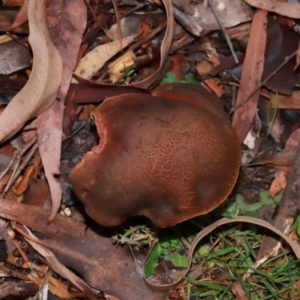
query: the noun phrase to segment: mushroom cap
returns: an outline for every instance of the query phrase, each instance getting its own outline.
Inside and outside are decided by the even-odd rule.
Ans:
[[[212,210],[226,200],[237,180],[240,164],[240,147],[239,142],[233,129],[224,118],[190,103],[142,94],[125,94],[107,99],[93,111],[92,116],[95,121],[100,139],[100,143],[84,156],[81,162],[71,171],[70,176],[75,194],[83,201],[87,214],[100,224],[106,226],[116,226],[121,224],[127,217],[135,215],[143,215],[149,218],[155,225],[162,228],[176,224],[196,216],[205,214]]]
[[[216,115],[222,118],[227,120],[227,116],[223,109],[223,106],[220,99],[216,96],[208,91],[203,87],[199,85],[191,84],[179,83],[174,84],[163,84],[159,86],[152,91],[152,95],[167,98],[174,99],[189,103],[199,107]]]

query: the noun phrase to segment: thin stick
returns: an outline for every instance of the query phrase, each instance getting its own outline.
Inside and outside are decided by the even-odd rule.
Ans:
[[[211,0],[207,0],[217,21],[225,38],[231,53],[233,57],[236,64],[239,64],[239,61],[237,56],[234,50],[233,46],[229,37],[227,33],[226,29],[218,16],[217,12],[211,2]]]
[[[285,65],[295,56],[296,56],[298,49],[291,54],[285,57],[284,61],[269,74],[264,80],[259,83],[256,87],[249,95],[245,100],[244,102],[232,109],[231,113],[235,112],[234,111],[242,106],[245,106],[246,104],[249,100],[264,84],[273,76]]]

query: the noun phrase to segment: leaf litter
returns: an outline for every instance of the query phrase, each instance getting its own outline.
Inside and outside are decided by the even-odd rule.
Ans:
[[[139,27],[141,34],[133,35],[130,49],[123,40],[112,47],[110,37],[105,35],[107,22],[113,24],[111,11],[103,12],[99,3],[86,5],[83,1],[65,0],[62,5],[54,1],[47,1],[47,13],[43,2],[25,1],[15,21],[0,21],[0,32],[6,32],[9,25],[18,40],[18,31],[26,32],[27,8],[28,4],[29,40],[33,54],[33,66],[31,71],[26,64],[16,77],[29,79],[23,88],[13,88],[13,77],[7,82],[0,76],[0,95],[8,104],[0,116],[1,155],[9,154],[11,158],[16,148],[23,153],[7,170],[3,177],[1,184],[6,200],[2,201],[0,212],[2,218],[13,221],[10,235],[5,234],[6,222],[0,235],[10,249],[17,247],[26,266],[31,271],[24,277],[19,270],[13,275],[34,282],[39,288],[40,295],[47,293],[47,289],[63,298],[101,298],[101,293],[90,289],[89,285],[98,290],[122,299],[166,299],[167,293],[161,290],[159,294],[153,292],[143,277],[143,247],[138,238],[149,239],[149,244],[153,243],[153,236],[146,235],[139,229],[132,235],[116,234],[126,246],[115,246],[108,232],[89,221],[83,226],[85,216],[73,209],[79,206],[75,199],[66,195],[70,190],[67,177],[68,172],[97,141],[93,137],[88,143],[86,139],[93,130],[93,126],[85,121],[76,125],[78,137],[73,139],[79,144],[89,144],[86,150],[74,151],[71,144],[73,136],[65,135],[78,115],[82,118],[90,113],[95,103],[101,103],[114,89],[116,94],[141,91],[113,85],[119,83],[147,89],[156,85],[167,71],[174,72],[171,81],[182,81],[191,74],[196,82],[200,80],[211,90],[222,97],[229,96],[224,104],[233,117],[233,125],[242,143],[251,129],[254,157],[257,161],[242,168],[241,180],[248,180],[242,192],[247,202],[247,185],[254,194],[269,189],[273,196],[277,191],[274,185],[284,188],[286,175],[282,176],[271,172],[270,164],[279,169],[286,165],[292,166],[297,150],[287,149],[279,155],[277,149],[289,144],[293,132],[297,129],[297,113],[293,120],[288,108],[297,109],[297,91],[293,87],[298,71],[295,65],[297,49],[287,40],[276,44],[276,37],[294,35],[293,42],[299,39],[288,24],[297,15],[298,4],[251,0],[243,1],[236,1],[237,5],[224,3],[224,10],[213,1],[217,14],[213,14],[209,7],[188,5],[180,2],[172,6],[170,1],[163,1],[164,6],[156,6],[150,18]],[[211,246],[212,256],[193,271],[198,276],[189,278],[169,294],[172,298],[185,299],[197,294],[207,298],[218,297],[218,290],[232,299],[260,299],[269,294],[278,297],[297,296],[297,290],[292,284],[300,277],[292,265],[291,281],[283,283],[286,254],[275,254],[277,269],[272,269],[276,277],[266,273],[263,265],[254,264],[255,259],[245,266],[244,272],[253,265],[257,268],[251,276],[264,286],[260,289],[254,288],[231,263],[241,260],[248,262],[260,236],[251,234],[241,239],[237,232],[227,237],[229,244],[222,249],[218,244],[218,236],[214,235],[215,241]],[[160,270],[152,268],[160,280],[168,280],[170,269],[182,267],[188,251],[176,243],[170,243],[164,257],[156,256],[153,262]],[[285,208],[291,206],[293,210],[292,217],[296,217],[297,206],[287,187],[277,213],[283,217],[275,219],[274,225],[284,232],[283,223],[289,222]],[[228,49],[223,43],[222,34],[228,34],[235,48],[246,54],[245,59],[239,58],[237,62],[218,70],[211,68],[233,58]],[[276,109],[273,124],[268,118],[270,107],[262,104],[261,96],[269,97],[269,90],[280,93],[276,100],[267,99]],[[47,262],[43,261],[40,267],[33,266],[29,257],[33,250],[27,251],[17,245],[30,244]],[[27,141],[38,132],[39,140],[38,147],[43,170],[31,144],[25,145],[19,132],[22,128]],[[80,65],[79,61],[93,54],[93,58],[82,67],[76,79],[78,87],[70,86],[73,71]],[[278,17],[272,32],[266,28],[268,10],[287,17]],[[271,147],[267,144],[269,127],[276,123],[279,129]],[[229,261],[224,268],[216,268],[215,256],[227,257]],[[245,258],[239,258],[234,252],[238,243],[249,243],[253,243],[240,252]],[[143,9],[147,4],[135,3],[137,12],[135,16],[148,18]],[[191,237],[186,233],[179,233],[178,237],[189,250]],[[209,23],[199,23],[202,8],[210,13]],[[126,12],[119,8],[121,16],[133,13],[135,9],[125,1]],[[14,98],[5,97],[11,84],[11,91],[20,90]],[[148,39],[149,34],[157,24],[161,24],[154,36]],[[272,252],[265,241],[260,252]],[[199,64],[190,59],[195,54],[201,54]],[[114,76],[110,76],[112,65],[118,65],[118,70]],[[279,118],[276,110],[289,115],[289,119]],[[66,149],[72,150],[65,160],[60,159]],[[226,28],[217,37],[220,21]],[[128,63],[121,58],[128,54],[134,59]],[[2,291],[13,290],[14,281],[8,282],[8,287]],[[284,77],[287,82],[282,84],[275,83],[276,76],[279,81]],[[35,236],[25,226],[43,235]],[[262,179],[255,187],[253,177]],[[224,211],[206,219],[219,218]],[[101,55],[104,46],[107,50],[108,56]],[[152,287],[166,284],[158,280]],[[75,271],[85,282],[71,272],[67,267]],[[56,281],[53,271],[60,275],[60,280]],[[236,11],[232,7],[242,10],[235,19]],[[73,285],[71,291],[66,290],[70,281]],[[10,268],[3,267],[2,271],[13,272]],[[154,26],[148,20],[159,20]],[[267,212],[272,208],[265,204],[264,208]],[[23,288],[29,292],[32,287],[28,285]],[[37,117],[37,124],[28,122]],[[209,42],[209,47],[204,47],[204,40]],[[252,26],[248,40],[249,28],[244,23]],[[17,204],[16,200],[31,204]],[[230,265],[228,274],[223,272]],[[66,216],[57,215],[58,210]],[[205,281],[191,279],[200,277]],[[115,23],[120,28],[117,16]],[[236,87],[240,87],[236,98]],[[89,73],[80,78],[84,71]],[[235,43],[237,35],[240,44]],[[26,98],[26,105],[20,102]],[[270,90],[262,89],[262,84]],[[267,268],[275,268],[271,263]],[[25,168],[18,171],[19,165]],[[48,19],[49,35],[46,23]],[[284,60],[290,54],[289,61]],[[73,220],[65,215],[72,215]],[[295,147],[299,144],[296,138]]]

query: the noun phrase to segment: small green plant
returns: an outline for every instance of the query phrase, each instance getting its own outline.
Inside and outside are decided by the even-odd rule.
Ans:
[[[179,81],[179,80],[176,79],[176,75],[172,72],[167,72],[161,82],[162,83],[175,83],[177,82],[186,83],[199,85],[199,81],[196,79],[194,75],[190,73],[186,74],[184,79]]]
[[[246,203],[244,196],[238,193],[235,197],[228,200],[225,209],[220,210],[218,209],[212,212],[212,215],[221,215],[224,217],[235,217],[239,215],[243,215],[247,216],[258,217],[257,211],[264,206],[268,206],[274,208],[279,202],[283,194],[283,191],[281,192],[273,198],[269,196],[269,191],[265,190],[260,192],[259,197],[260,195],[260,201],[250,204]]]
[[[231,290],[231,285],[236,282],[240,283],[245,294],[250,299],[291,299],[289,295],[292,294],[296,297],[299,297],[300,291],[294,283],[299,282],[300,276],[299,260],[296,260],[293,256],[289,256],[287,252],[282,251],[276,256],[269,259],[257,268],[253,266],[257,259],[256,254],[256,249],[260,247],[261,241],[261,236],[256,233],[256,227],[248,225],[241,231],[236,227],[221,231],[210,240],[211,246],[211,251],[208,251],[206,255],[199,255],[199,251],[196,252],[196,258],[203,260],[203,272],[199,279],[195,280],[188,277],[186,279],[189,284],[189,294],[200,297],[202,299],[222,299],[231,300],[236,299]],[[248,272],[249,276],[245,276]]]
[[[127,244],[131,246],[136,246],[140,247],[145,245],[149,246],[152,242],[154,238],[153,237],[153,233],[146,225],[142,224],[141,225],[131,226],[130,229],[126,229],[124,233],[120,231],[124,231],[119,228],[116,232],[112,237],[116,242],[118,244]]]
[[[296,230],[297,233],[300,238],[300,215],[298,215],[298,216],[292,228],[292,229]]]
[[[188,264],[188,258],[184,255],[179,252],[184,252],[184,246],[180,241],[178,237],[176,237],[166,230],[161,232],[159,240],[153,248],[144,266],[144,270],[146,278],[153,275],[155,269],[159,263],[159,259],[163,258],[164,260],[172,262],[173,266],[176,267],[186,268]]]

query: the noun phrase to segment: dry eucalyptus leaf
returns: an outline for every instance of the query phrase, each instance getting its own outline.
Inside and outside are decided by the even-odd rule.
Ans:
[[[60,160],[62,132],[62,124],[64,108],[64,100],[69,88],[73,72],[76,66],[79,49],[82,41],[82,36],[86,27],[87,9],[86,4],[81,0],[70,0],[61,2],[47,1],[47,16],[49,24],[49,28],[50,34],[63,60],[63,72],[61,85],[58,95],[59,101],[55,101],[50,108],[38,116],[37,121],[37,125],[39,140],[39,149],[45,173],[50,189],[52,201],[52,207],[49,221],[54,218],[60,206],[62,193],[61,182],[54,176],[60,173]]]
[[[104,292],[117,297],[123,300],[139,299],[156,300],[161,300],[166,299],[166,293],[155,293],[147,287],[140,268],[141,264],[136,264],[128,247],[116,247],[107,233],[101,234],[101,230],[87,228],[84,224],[76,222],[70,218],[58,214],[50,224],[47,220],[48,213],[43,209],[39,207],[17,203],[17,202],[4,199],[0,199],[1,203],[0,217],[19,222],[13,227],[25,237],[32,240],[31,236],[24,229],[24,225],[43,234],[39,240],[35,239],[34,241],[47,248],[55,255],[53,257],[50,252],[46,257],[51,266],[60,274],[68,279],[70,274],[66,274],[62,267],[55,261],[55,257],[59,260],[62,265],[70,268],[78,274],[80,274],[89,285]]]
[[[212,4],[217,12],[219,18],[225,27],[229,28],[248,21],[252,20],[253,14],[253,9],[242,0],[211,0]],[[216,30],[221,29],[209,5],[205,5],[205,2],[203,2],[195,7],[195,12],[194,16],[197,20],[204,30]]]
[[[167,18],[167,26],[164,38],[163,38],[160,49],[160,57],[161,55],[160,63],[158,68],[155,72],[145,79],[138,82],[132,83],[128,86],[145,89],[149,88],[159,81],[159,80],[164,74],[166,64],[171,46],[173,38],[174,28],[175,27],[174,22],[172,3],[170,0],[161,0],[165,7]],[[79,78],[84,76],[78,73],[78,70],[76,70],[75,73]],[[101,83],[90,82],[93,84],[102,85]],[[84,68],[80,70],[84,75]],[[85,78],[85,83],[88,80]]]
[[[45,4],[45,0],[30,0],[28,8],[28,18],[30,34],[29,40],[33,53],[34,58],[31,77],[21,91],[12,99],[3,112],[0,117],[0,142],[7,140],[20,130],[25,123],[50,107],[54,101],[58,92],[62,76],[62,60],[57,50],[53,44],[49,35],[46,21]]]
[[[61,264],[55,256],[50,250],[39,244],[33,241],[34,240],[34,239],[38,241],[38,240],[32,233],[28,228],[19,226],[19,230],[22,229],[26,231],[27,231],[28,236],[29,234],[33,239],[33,240],[27,239],[26,239],[29,244],[41,255],[45,258],[52,269],[54,270],[64,278],[68,280],[74,284],[78,289],[83,291],[84,292],[85,292],[89,299],[97,300],[96,295],[95,297],[90,287],[81,279],[76,275],[73,273],[62,264]]]
[[[299,19],[300,17],[300,3],[289,3],[276,1],[268,0],[245,0],[249,5],[265,10],[272,12],[274,12],[278,14],[286,17]]]
[[[29,0],[24,0],[20,9],[11,27],[11,29],[13,29],[19,26],[20,26],[26,22],[27,22],[28,18],[28,4]]]
[[[300,143],[300,130],[299,128],[293,132],[288,139],[283,150],[280,154],[279,156],[277,153],[277,156],[288,158],[288,161],[289,159],[291,165],[292,165],[295,159],[298,144]],[[282,190],[286,188],[288,173],[284,170],[277,170],[275,173],[275,177],[271,184],[270,189],[270,195],[273,197]]]
[[[87,79],[91,79],[93,75],[101,69],[105,63],[115,55],[122,50],[120,46],[122,43],[122,48],[127,47],[137,36],[136,34],[123,38],[120,42],[120,40],[113,41],[96,47],[81,59],[74,73],[82,78]]]
[[[267,12],[262,10],[257,10],[254,16],[251,28],[249,40],[247,47],[241,79],[239,92],[238,93],[236,104],[237,109],[235,111],[233,118],[233,126],[237,134],[240,141],[243,142],[252,124],[256,113],[260,90],[257,89],[263,72],[264,62],[264,56],[266,44],[266,36]],[[254,94],[253,91],[257,91]]]
[[[174,28],[175,27],[174,22],[174,17],[173,12],[172,1],[168,0],[162,0],[163,3],[165,7],[167,18],[167,26],[164,38],[161,44],[161,47],[160,52],[161,58],[159,67],[156,72],[147,78],[139,82],[132,84],[133,86],[146,89],[150,87],[156,83],[162,76],[164,72],[166,61],[167,63],[168,56],[172,42],[173,38]]]
[[[0,44],[0,74],[10,74],[17,71],[25,68],[30,66],[31,64],[31,54],[30,50],[18,42],[13,40]]]
[[[130,36],[134,34],[139,34],[140,30],[141,24],[143,21],[140,17],[140,16],[134,14],[130,14],[120,20],[120,23],[122,35],[123,38]],[[106,31],[107,35],[113,40],[117,40],[120,38],[118,30],[118,25],[119,24],[115,23]]]

